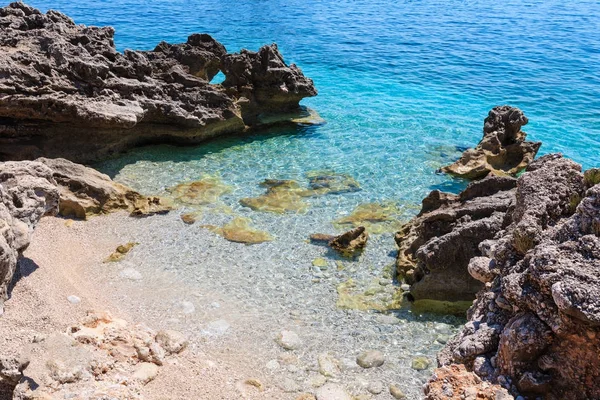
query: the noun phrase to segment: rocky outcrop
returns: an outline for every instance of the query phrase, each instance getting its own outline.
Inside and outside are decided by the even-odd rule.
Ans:
[[[520,128],[528,123],[528,119],[520,109],[509,106],[500,106],[492,109],[484,123],[483,138],[475,148],[466,150],[458,161],[440,169],[443,172],[467,179],[480,179],[493,172],[504,175],[515,175],[532,162],[541,146],[541,142],[526,142],[526,134]]]
[[[144,196],[129,188],[113,181],[108,176],[88,167],[63,159],[54,159],[40,158],[35,160],[51,168],[53,178],[58,184],[60,195],[59,212],[60,216],[84,219],[90,216],[103,214],[120,210],[127,210],[134,216],[145,216],[153,214],[169,212],[172,205],[170,201],[164,198]]]
[[[468,313],[469,320],[460,333],[449,342],[438,358],[440,365],[463,364],[482,378],[505,387],[515,396],[519,394],[528,399],[585,399],[600,398],[600,185],[586,181],[579,165],[558,155],[547,155],[533,162],[518,180],[514,203],[505,215],[505,227],[492,238],[479,243],[480,257],[473,258],[468,267],[472,274],[485,285]]]
[[[157,332],[140,325],[132,325],[105,312],[91,312],[81,322],[69,328],[66,333],[59,333],[48,335],[38,335],[31,345],[30,359],[27,363],[12,361],[13,376],[18,379],[13,391],[13,400],[72,398],[98,399],[103,398],[142,399],[140,388],[157,377],[160,372],[160,368],[166,361],[175,357],[187,347],[188,341],[181,333],[169,330]]]
[[[8,287],[12,280],[17,264],[18,258],[29,245],[34,227],[42,216],[50,214],[55,214],[58,210],[59,193],[50,169],[41,163],[35,162],[6,162],[0,164],[0,316],[3,311],[3,304],[8,295]]]
[[[56,11],[41,12],[22,3],[11,3],[0,11],[0,160],[33,159],[41,156],[53,158],[62,157],[78,162],[95,160],[140,144],[158,142],[195,143],[217,135],[230,134],[242,131],[254,123],[261,112],[288,112],[299,107],[298,101],[317,94],[312,82],[294,65],[286,65],[276,45],[264,46],[257,52],[243,51],[238,54],[228,54],[223,46],[207,34],[191,34],[186,43],[173,45],[161,41],[153,51],[127,51],[120,53],[114,48],[114,28],[77,26],[70,18]],[[220,70],[227,76],[222,85],[208,83]]]
[[[511,177],[489,176],[482,180],[471,183],[459,196],[434,190],[423,201],[421,212],[395,234],[395,239],[399,248],[396,265],[399,279],[411,285],[411,295],[416,300],[464,301],[473,300],[483,284],[470,276],[467,268],[471,259],[482,255],[478,246],[482,241],[493,238],[504,226],[506,213],[515,201],[516,179]]]

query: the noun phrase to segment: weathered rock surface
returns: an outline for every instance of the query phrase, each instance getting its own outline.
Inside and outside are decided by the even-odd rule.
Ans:
[[[53,158],[62,157],[78,162],[95,160],[140,144],[158,142],[195,143],[217,135],[230,134],[242,131],[254,123],[261,112],[287,112],[299,107],[298,102],[303,98],[317,95],[313,83],[294,65],[286,65],[275,44],[263,47],[257,52],[243,50],[240,54],[228,54],[222,45],[207,34],[192,34],[185,43],[172,45],[161,41],[153,51],[127,51],[120,53],[114,48],[114,28],[77,25],[68,17],[56,11],[43,13],[22,3],[16,2],[0,9],[0,116],[0,160],[33,159],[41,156]],[[227,77],[221,86],[208,83],[220,69]]]
[[[314,234],[309,237],[312,243],[325,243],[330,247],[338,252],[342,255],[348,257],[353,257],[360,254],[366,246],[369,236],[364,227],[360,226],[342,234],[337,236],[324,234]]]
[[[398,277],[411,285],[411,294],[417,300],[427,299],[445,301],[458,301],[473,300],[476,294],[484,285],[469,274],[468,267],[470,259],[483,255],[478,247],[482,241],[493,238],[503,227],[506,213],[515,201],[516,179],[511,177],[489,176],[482,180],[471,183],[459,196],[434,190],[424,199],[422,209],[418,216],[402,227],[395,237],[398,246],[397,269]]]
[[[35,160],[47,166],[52,170],[52,176],[58,184],[60,193],[59,214],[66,217],[85,219],[89,216],[102,214],[120,210],[127,210],[134,216],[143,216],[152,214],[168,212],[172,207],[168,200],[156,197],[150,197],[144,196],[129,188],[113,181],[108,176],[88,167],[63,159],[54,159],[40,158]]]
[[[512,400],[514,397],[509,394],[507,390],[498,385],[494,385],[484,381],[474,373],[467,371],[463,365],[452,365],[436,369],[430,381],[424,386],[425,400]]]
[[[126,321],[115,318],[105,312],[91,312],[80,323],[70,327],[66,333],[57,333],[31,344],[29,363],[21,364],[22,375],[14,390],[13,398],[21,400],[55,398],[102,398],[141,399],[140,386],[154,379],[160,372],[160,367],[168,357],[173,357],[185,349],[187,341],[180,333],[173,331],[165,331],[157,333],[146,327],[129,325]]]
[[[528,124],[528,120],[522,111],[517,108],[509,106],[500,106],[492,109],[484,123],[483,138],[475,148],[466,150],[458,161],[440,169],[444,172],[467,179],[479,179],[486,176],[491,172],[499,174],[515,175],[532,162],[542,142],[529,142],[525,140],[527,134],[521,130],[521,126]]]
[[[17,264],[18,258],[29,245],[34,227],[42,216],[50,214],[55,214],[58,210],[59,192],[50,169],[41,163],[35,162],[6,162],[0,164],[0,316],[3,310],[3,303],[8,297],[8,286],[12,280]]]
[[[505,387],[514,395],[520,394],[526,398],[563,399],[585,399],[600,398],[600,185],[586,181],[579,165],[558,155],[547,155],[533,162],[518,180],[514,203],[505,216],[505,227],[490,239],[479,244],[481,256],[472,260],[469,269],[479,279],[486,281],[486,288],[478,293],[477,298],[468,314],[469,321],[458,335],[449,342],[438,358],[440,365],[463,364],[482,378]]]

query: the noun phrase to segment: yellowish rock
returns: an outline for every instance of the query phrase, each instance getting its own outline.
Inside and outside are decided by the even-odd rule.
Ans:
[[[205,225],[202,227],[206,228],[230,241],[235,242],[249,244],[256,244],[268,241],[272,241],[273,237],[269,233],[251,228],[250,226],[251,220],[247,218],[237,217],[230,222],[222,227],[218,227],[211,225]]]
[[[217,178],[213,177],[206,177],[202,179],[194,182],[182,183],[169,190],[176,201],[186,204],[195,205],[202,205],[211,204],[217,202],[222,195],[232,192],[232,187],[224,184]]]
[[[261,196],[250,198],[242,198],[239,203],[256,211],[262,211],[282,214],[288,212],[302,213],[306,211],[308,206],[302,199],[304,191],[296,181],[290,180],[279,180],[267,179],[259,185],[267,188],[267,192]]]
[[[357,206],[352,213],[333,222],[334,226],[339,229],[347,229],[350,227],[356,227],[363,226],[371,233],[376,234],[386,232],[395,232],[402,226],[403,212],[395,203],[390,202],[388,203],[367,203]]]
[[[130,242],[124,245],[119,245],[116,249],[108,258],[104,260],[105,264],[107,262],[115,262],[119,261],[124,258],[127,253],[134,247],[140,243],[134,242]]]

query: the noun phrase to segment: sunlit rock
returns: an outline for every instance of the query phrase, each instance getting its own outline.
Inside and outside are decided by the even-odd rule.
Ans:
[[[236,217],[230,222],[222,227],[218,227],[211,225],[205,225],[202,227],[206,228],[230,241],[235,242],[249,244],[256,244],[268,241],[272,241],[273,237],[269,233],[251,228],[250,226],[251,220],[246,218]]]
[[[395,203],[365,203],[358,206],[354,209],[352,213],[333,222],[335,227],[341,229],[346,229],[349,227],[357,227],[364,226],[370,232],[376,234],[387,232],[395,232],[402,224],[403,213]]]
[[[217,178],[213,177],[206,177],[202,179],[194,182],[182,183],[169,190],[176,201],[186,204],[193,205],[205,205],[217,202],[222,195],[232,192],[232,187],[224,184]]]

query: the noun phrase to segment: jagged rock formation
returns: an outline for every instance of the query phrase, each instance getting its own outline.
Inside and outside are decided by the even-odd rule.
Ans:
[[[424,199],[421,212],[395,234],[395,239],[399,248],[396,265],[399,279],[411,284],[411,295],[417,300],[427,299],[445,301],[466,301],[473,300],[476,294],[484,285],[470,276],[467,267],[471,258],[482,255],[478,247],[483,240],[493,238],[503,227],[506,213],[515,201],[516,178],[491,176],[480,181],[473,182],[459,196],[434,190]]]
[[[95,160],[140,144],[155,142],[195,143],[217,135],[240,132],[254,123],[261,112],[288,112],[299,107],[298,102],[303,98],[317,95],[313,83],[294,65],[286,65],[276,45],[264,46],[257,52],[243,51],[239,54],[227,54],[225,48],[209,35],[195,34],[190,36],[186,43],[173,45],[162,42],[152,51],[115,51],[112,27],[88,27],[75,24],[69,17],[52,10],[45,14],[22,3],[12,3],[0,10],[0,152],[0,160],[33,159],[41,156],[54,158],[63,157],[78,162]],[[227,78],[221,86],[208,83],[220,69]]]
[[[435,370],[431,380],[424,387],[425,400],[512,400],[513,396],[510,395],[507,390],[498,385],[494,385],[484,381],[474,373],[467,371],[463,365],[452,365],[439,368]]]
[[[89,216],[98,215],[120,210],[127,210],[134,216],[145,216],[158,213],[164,213],[170,211],[172,204],[168,199],[144,196],[129,188],[113,181],[108,176],[88,167],[63,159],[54,159],[40,158],[35,161],[42,163],[50,168],[53,176],[59,187],[60,196],[59,211],[60,216],[85,219]]]
[[[50,169],[41,163],[33,162],[8,162],[0,164],[0,316],[3,311],[3,304],[8,295],[8,287],[12,280],[19,257],[29,244],[34,227],[42,216],[49,214],[55,214],[58,210],[59,193]]]
[[[528,123],[528,119],[520,109],[509,106],[500,106],[492,109],[484,123],[483,138],[475,148],[466,150],[458,161],[440,169],[443,172],[467,179],[479,179],[486,176],[491,172],[504,175],[514,175],[521,171],[532,162],[542,143],[525,141],[526,135],[520,128]]]
[[[551,400],[600,398],[600,185],[587,183],[579,165],[559,155],[547,155],[533,162],[518,180],[514,203],[505,215],[505,227],[492,238],[479,244],[480,257],[473,258],[468,267],[474,276],[486,284],[468,313],[469,321],[458,335],[449,342],[438,358],[440,365],[463,364],[482,378],[505,387],[515,396],[519,394],[528,399],[542,398]]]

